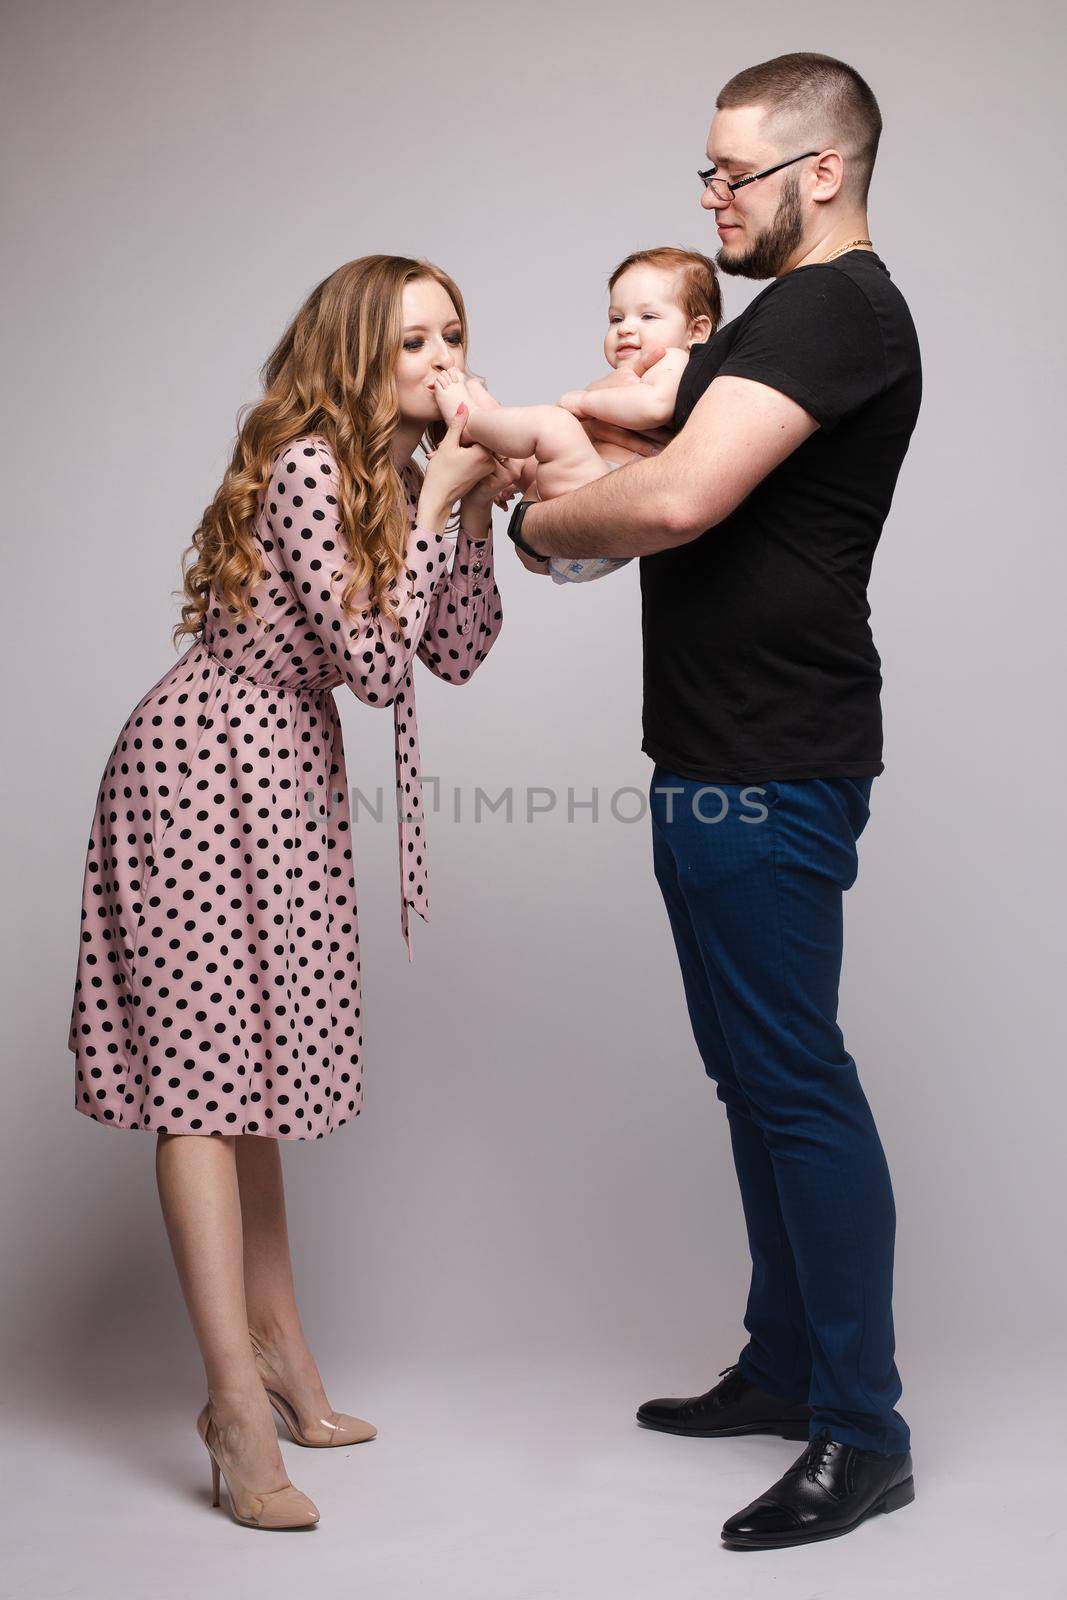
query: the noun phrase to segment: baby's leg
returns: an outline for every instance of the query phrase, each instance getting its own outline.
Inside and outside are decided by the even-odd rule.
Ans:
[[[460,402],[465,401],[470,409],[463,438],[482,444],[496,455],[517,458],[535,456],[538,462],[537,489],[542,498],[552,498],[570,492],[603,475],[611,468],[599,455],[578,418],[555,405],[517,407],[479,406],[468,382],[441,377],[436,387],[438,403],[446,420],[453,416]]]
[[[493,451],[511,456],[534,456],[538,463],[536,482],[539,495],[545,500],[568,493],[604,475],[610,468],[601,457],[578,419],[554,404],[518,407],[506,407],[492,411],[472,411],[465,435]]]
[[[440,410],[446,421],[451,421],[460,403],[466,402],[469,410],[479,409],[496,410],[502,405],[488,390],[482,380],[473,375],[460,373],[454,368],[441,373],[435,384],[435,391]],[[512,474],[520,483],[520,488],[525,488],[536,476],[536,462],[531,458],[504,457],[500,452],[495,452],[508,466]]]
[[[464,380],[469,397],[469,404],[480,409],[497,409],[501,407],[501,403],[490,393],[483,382],[475,376],[467,374]]]

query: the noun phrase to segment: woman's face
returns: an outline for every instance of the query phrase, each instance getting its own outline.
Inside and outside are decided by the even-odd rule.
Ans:
[[[441,419],[433,388],[435,377],[450,366],[466,369],[461,324],[450,296],[436,280],[426,277],[407,283],[402,292],[402,342],[395,369],[400,414],[404,421],[427,423]]]
[[[608,329],[604,344],[604,354],[612,367],[631,366],[643,349],[655,346],[686,346],[690,332],[688,321],[676,297],[677,273],[645,262],[629,267],[617,281],[612,292],[608,315]]]

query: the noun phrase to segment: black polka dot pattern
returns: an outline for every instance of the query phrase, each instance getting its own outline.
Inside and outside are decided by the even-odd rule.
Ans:
[[[450,538],[415,526],[417,479],[405,468],[411,531],[394,627],[374,611],[352,618],[340,606],[349,566],[337,516],[337,466],[325,438],[306,434],[277,454],[255,529],[263,569],[250,597],[256,618],[237,621],[219,605],[209,608],[201,638],[145,693],[118,734],[100,782],[83,881],[80,943],[68,1043],[75,1057],[75,1106],[93,1119],[127,1129],[319,1139],[359,1114],[362,1106],[362,1002],[348,779],[334,689],[344,683],[366,704],[394,708],[403,933],[411,957],[410,911],[427,916],[426,859],[420,762],[412,676],[415,654],[446,682],[465,683],[492,647],[503,617],[493,571],[492,542],[460,535],[449,567]]]

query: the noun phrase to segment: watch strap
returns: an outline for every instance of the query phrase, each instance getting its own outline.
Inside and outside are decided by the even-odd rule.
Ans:
[[[507,526],[508,535],[517,547],[533,559],[541,563],[547,564],[551,558],[538,552],[528,545],[521,536],[521,529],[527,508],[538,502],[529,500],[520,500],[512,513]]]

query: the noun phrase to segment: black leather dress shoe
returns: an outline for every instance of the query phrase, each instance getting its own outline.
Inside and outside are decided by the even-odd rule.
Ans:
[[[697,1397],[656,1399],[642,1404],[636,1414],[638,1422],[647,1427],[679,1434],[708,1437],[754,1434],[773,1434],[792,1439],[808,1439],[811,1412],[808,1404],[780,1400],[746,1380],[735,1364],[719,1375],[723,1380],[706,1393]]]
[[[731,1548],[776,1548],[836,1537],[851,1531],[867,1518],[878,1513],[892,1511],[912,1502],[915,1496],[910,1451],[882,1455],[833,1440],[828,1429],[822,1429],[813,1437],[804,1453],[770,1489],[724,1523],[721,1539]]]

